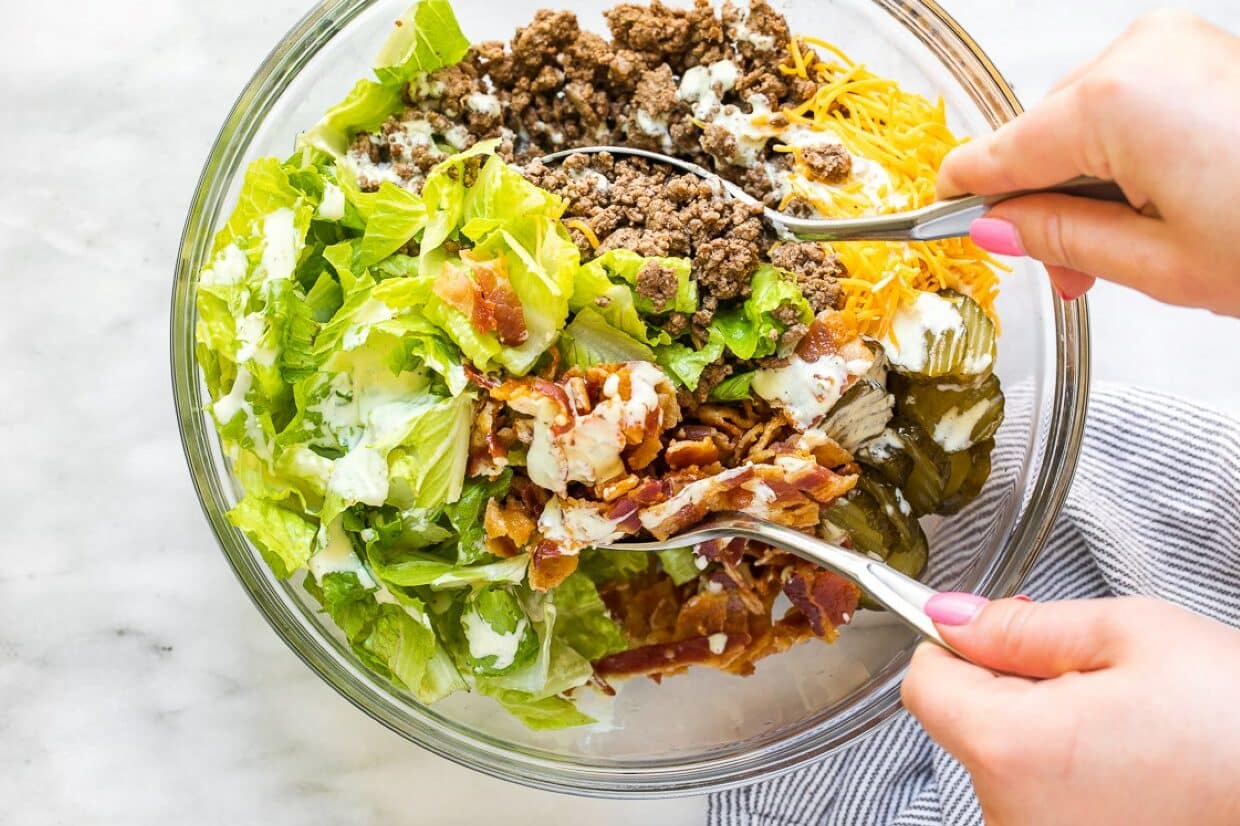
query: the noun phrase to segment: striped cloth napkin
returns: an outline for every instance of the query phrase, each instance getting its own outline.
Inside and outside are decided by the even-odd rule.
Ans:
[[[1036,601],[1132,594],[1155,595],[1235,626],[1240,626],[1240,419],[1163,395],[1126,388],[1103,388],[1092,393],[1085,437],[1074,483],[1061,516],[1024,589]],[[962,766],[931,741],[912,717],[904,712],[855,747],[769,781],[710,796],[707,821],[714,826],[868,826],[925,826],[931,824],[982,824],[982,818],[968,775]]]

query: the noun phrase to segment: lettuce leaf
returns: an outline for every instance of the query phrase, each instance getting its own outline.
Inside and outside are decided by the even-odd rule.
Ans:
[[[318,526],[304,517],[274,502],[261,499],[248,492],[227,514],[228,519],[246,534],[279,578],[286,578],[299,568],[304,567],[311,555],[314,541]]]
[[[492,499],[501,499],[507,495],[512,476],[511,470],[506,468],[494,479],[479,477],[467,479],[463,486],[461,495],[456,501],[445,506],[444,513],[458,536],[456,563],[462,565],[469,565],[491,556],[485,545],[483,521],[487,502]]]
[[[711,389],[708,400],[724,402],[745,400],[752,397],[751,386],[756,371],[749,371],[731,376]]]
[[[689,547],[683,547],[658,551],[657,555],[664,570],[675,584],[679,586],[698,578],[701,571],[696,564],[693,549]]]
[[[532,730],[552,730],[593,724],[596,720],[580,711],[570,700],[555,696],[531,700],[528,694],[512,691],[499,691],[492,695],[507,711]]]
[[[652,361],[656,358],[653,350],[607,323],[599,312],[590,307],[585,307],[578,312],[571,323],[561,333],[558,346],[567,364],[582,367],[587,367],[597,364],[615,363],[629,361]]]
[[[520,583],[524,578],[528,562],[527,555],[520,555],[481,565],[462,566],[429,553],[419,552],[400,554],[399,560],[388,563],[372,561],[372,567],[379,578],[390,584],[405,587],[429,586],[435,589],[449,589],[491,583]]]
[[[654,350],[656,360],[666,373],[691,391],[696,390],[702,371],[710,364],[716,361],[723,355],[724,341],[723,335],[711,327],[708,340],[700,350],[678,343],[656,346]]]
[[[578,570],[586,575],[597,585],[628,578],[646,573],[649,569],[651,557],[646,552],[609,550],[587,548],[580,552]]]
[[[374,69],[376,75],[383,84],[403,84],[419,72],[428,73],[440,68],[457,63],[465,56],[470,44],[462,32],[448,0],[416,0],[413,6],[398,19],[393,30],[376,58]]]
[[[808,324],[813,318],[812,308],[802,294],[794,276],[790,273],[763,263],[752,278],[750,296],[739,306],[717,313],[710,326],[711,331],[719,333],[728,349],[740,359],[761,358],[775,354],[780,335],[788,328],[771,314],[786,304],[796,308],[798,322]]]
[[[380,186],[357,255],[357,264],[366,267],[376,264],[406,245],[419,232],[425,227],[427,220],[427,209],[425,203],[417,195],[388,181],[384,181]]]
[[[307,588],[319,597],[324,608],[345,634],[359,659],[378,674],[411,691],[421,702],[429,703],[467,687],[446,652],[439,646],[420,601],[402,594],[395,594],[398,603],[380,602],[375,598],[375,590],[363,586],[356,572],[327,572],[315,588]]]
[[[611,617],[594,584],[586,575],[576,571],[555,588],[552,593],[558,617],[556,631],[570,647],[586,659],[593,662],[609,654],[625,650],[629,647],[623,632]]]
[[[343,101],[329,109],[320,122],[299,137],[298,146],[309,146],[339,158],[346,154],[353,136],[359,132],[374,130],[383,124],[388,117],[401,109],[403,105],[399,86],[364,79],[358,81]]]

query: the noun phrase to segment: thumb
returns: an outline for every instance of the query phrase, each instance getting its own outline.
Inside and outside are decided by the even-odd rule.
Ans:
[[[926,603],[926,612],[935,622],[946,641],[975,663],[1002,673],[1039,678],[1052,678],[1069,672],[1096,670],[1114,665],[1126,652],[1129,640],[1140,630],[1139,619],[1130,617],[1120,600],[1077,600],[1043,603],[1009,599],[990,602],[974,594],[940,593]]]
[[[1127,205],[1056,194],[1023,196],[997,205],[971,226],[971,238],[982,248],[1001,255],[1028,255],[1043,262],[1054,272],[1076,271],[1134,288],[1161,300],[1184,304],[1185,279],[1176,276],[1188,269],[1179,246],[1163,219],[1143,215]]]

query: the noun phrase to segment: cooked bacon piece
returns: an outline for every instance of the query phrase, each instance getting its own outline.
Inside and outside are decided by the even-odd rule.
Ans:
[[[710,436],[706,435],[696,440],[679,439],[671,441],[667,447],[664,456],[666,462],[670,468],[679,469],[694,466],[703,466],[712,464],[718,461],[720,455],[718,446]]]
[[[561,554],[555,543],[543,540],[536,545],[531,557],[528,573],[530,587],[537,591],[546,591],[560,584],[577,569],[578,559],[576,554]]]
[[[801,455],[807,453],[824,467],[838,469],[853,462],[853,456],[828,435],[817,429],[809,433],[792,436],[774,447],[777,453]]]
[[[470,431],[470,444],[467,474],[471,476],[484,476],[492,478],[498,475],[506,464],[506,449],[498,439],[499,423],[499,414],[502,409],[500,404],[485,398],[478,406],[473,425]]]
[[[859,477],[855,474],[841,475],[812,461],[790,456],[781,456],[775,458],[775,465],[786,472],[785,481],[823,505],[828,505],[854,488]]]
[[[607,656],[595,663],[596,671],[604,676],[664,676],[682,671],[693,665],[708,665],[724,669],[742,653],[751,640],[750,634],[727,634],[712,651],[712,639],[708,636],[695,637],[670,643],[643,646]]]
[[[808,620],[815,635],[829,639],[835,638],[837,627],[850,621],[857,609],[860,592],[857,586],[840,576],[815,566],[811,563],[799,561],[785,570],[783,590],[791,602]]]
[[[746,549],[747,541],[743,539],[712,539],[697,545],[696,552],[699,556],[712,561],[718,561],[727,564],[735,565],[739,563]]]
[[[469,318],[472,327],[482,333],[494,332],[502,345],[517,345],[529,338],[521,305],[508,277],[506,259],[479,260],[466,253],[461,254],[461,264],[446,262],[431,288],[443,301]]]
[[[864,350],[867,357],[871,354],[857,335],[854,328],[847,322],[842,313],[834,310],[825,310],[817,315],[811,323],[806,333],[797,344],[795,353],[805,361],[812,362],[826,355],[843,354],[846,347],[850,347],[854,342]]]
[[[495,499],[488,500],[484,515],[484,528],[487,538],[487,548],[499,557],[511,557],[528,544],[535,530],[535,520],[529,515],[520,499],[510,496],[504,500],[502,505]]]

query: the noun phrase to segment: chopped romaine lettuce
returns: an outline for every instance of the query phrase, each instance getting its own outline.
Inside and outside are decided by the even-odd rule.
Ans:
[[[417,73],[427,73],[458,62],[465,56],[470,44],[461,30],[448,0],[416,0],[413,6],[399,18],[387,41],[381,49],[376,59],[374,68],[376,76],[385,84],[398,84],[408,81]]]

